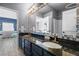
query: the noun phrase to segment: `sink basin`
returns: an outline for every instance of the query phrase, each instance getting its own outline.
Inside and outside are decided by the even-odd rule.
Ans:
[[[41,44],[44,44],[42,45],[48,48],[57,49],[61,49],[63,47],[58,44],[51,42],[45,42]]]

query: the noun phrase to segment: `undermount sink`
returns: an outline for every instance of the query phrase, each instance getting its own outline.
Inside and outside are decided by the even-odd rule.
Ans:
[[[42,45],[48,48],[55,49],[61,49],[63,47],[58,44],[51,42],[45,42],[41,44],[44,44]]]

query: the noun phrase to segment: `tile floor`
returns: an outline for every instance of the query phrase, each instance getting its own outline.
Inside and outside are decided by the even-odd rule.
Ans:
[[[18,47],[18,38],[11,38],[1,39],[0,37],[0,56],[24,56],[23,51],[21,51]]]

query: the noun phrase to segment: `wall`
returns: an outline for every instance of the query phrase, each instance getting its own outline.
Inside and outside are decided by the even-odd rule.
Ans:
[[[25,31],[24,29],[25,34],[26,33],[29,31],[28,27],[29,29],[28,25],[29,25],[28,21],[29,23],[29,18],[30,18],[27,14],[27,12],[29,8],[32,4],[33,3],[22,3],[20,4],[16,7],[18,11],[18,19],[19,23],[18,21],[19,25],[18,24],[19,28],[18,26],[19,32],[21,32],[21,26],[24,26]],[[14,7],[15,7],[15,6],[14,5]]]
[[[57,10],[53,9],[53,26],[52,24],[53,28],[54,31],[52,32],[58,34],[59,37],[63,36],[62,35],[62,11]]]

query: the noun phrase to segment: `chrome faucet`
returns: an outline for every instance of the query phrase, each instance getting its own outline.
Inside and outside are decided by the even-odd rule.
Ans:
[[[54,42],[57,42],[57,36],[58,38],[57,34],[54,34]]]

